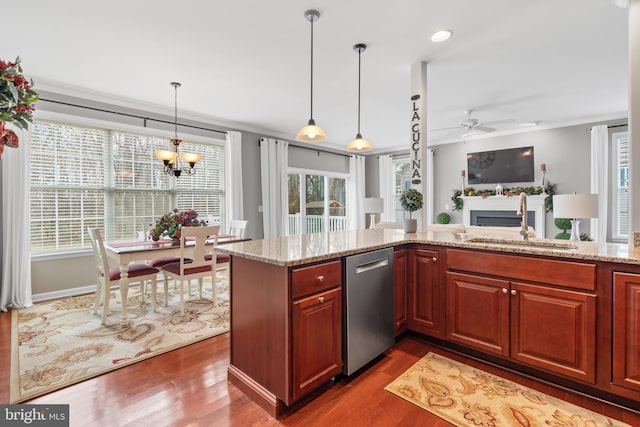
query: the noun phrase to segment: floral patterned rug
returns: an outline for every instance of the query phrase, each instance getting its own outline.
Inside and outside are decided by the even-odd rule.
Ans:
[[[584,427],[607,426],[632,427],[626,424],[520,385],[510,381],[430,352],[384,389],[414,404],[459,427],[527,426],[536,427],[563,426]]]
[[[217,274],[217,304],[213,305],[210,282],[205,281],[203,288],[203,299],[199,299],[196,281],[192,282],[193,296],[185,295],[185,316],[180,315],[179,294],[174,293],[172,280],[169,285],[168,306],[164,308],[164,291],[162,281],[158,284],[158,312],[152,312],[150,290],[146,292],[145,303],[142,302],[139,286],[131,287],[128,296],[128,311],[129,325],[123,327],[119,326],[120,310],[120,300],[119,291],[112,290],[109,315],[105,326],[101,325],[100,310],[96,316],[92,311],[95,294],[86,295],[39,303],[25,309],[12,310],[11,376],[10,403],[22,402],[30,399],[107,372],[228,331],[229,327],[229,291],[227,270],[219,270]]]

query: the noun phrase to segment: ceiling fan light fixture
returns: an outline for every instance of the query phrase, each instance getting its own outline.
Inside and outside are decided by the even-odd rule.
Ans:
[[[358,121],[356,137],[348,143],[346,150],[350,152],[355,152],[359,153],[371,151],[373,148],[370,142],[362,137],[360,130],[360,118],[361,96],[361,53],[367,49],[366,44],[358,43],[352,47],[358,54]]]
[[[453,34],[451,30],[440,30],[432,34],[431,39],[432,42],[437,43],[443,42],[451,38]]]
[[[320,13],[316,10],[311,9],[304,12],[304,16],[311,23],[310,52],[310,118],[307,125],[300,129],[296,135],[296,140],[303,142],[318,142],[325,141],[327,138],[326,132],[321,127],[317,126],[313,118],[313,23],[319,19]]]

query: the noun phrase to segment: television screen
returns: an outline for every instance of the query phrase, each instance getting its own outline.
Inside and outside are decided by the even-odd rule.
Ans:
[[[470,184],[509,183],[520,182],[530,182],[534,181],[534,148],[532,146],[518,148],[487,151],[467,154],[468,182]]]

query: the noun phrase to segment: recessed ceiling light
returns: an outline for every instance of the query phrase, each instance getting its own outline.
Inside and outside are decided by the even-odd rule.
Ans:
[[[525,122],[521,124],[524,126],[537,126],[541,124],[543,122],[539,121],[528,121],[530,122]]]
[[[434,42],[442,42],[448,40],[452,35],[452,31],[448,30],[442,30],[435,32],[431,37],[431,41]]]

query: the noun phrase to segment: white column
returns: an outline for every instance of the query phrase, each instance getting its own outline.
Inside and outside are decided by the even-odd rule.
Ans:
[[[434,203],[430,202],[433,196],[428,190],[427,158],[426,137],[427,126],[426,115],[426,95],[427,63],[422,61],[411,65],[411,90],[410,103],[411,109],[410,132],[410,156],[412,164],[411,186],[422,192],[424,203],[423,209],[417,213],[418,221],[418,231],[425,230],[430,220],[429,215],[430,210],[429,208]]]
[[[629,172],[629,244],[633,246],[633,232],[640,232],[640,0],[630,0],[628,8],[629,35],[628,39],[629,59],[629,89],[628,93],[629,105],[629,134],[630,142],[629,147],[630,151]]]

